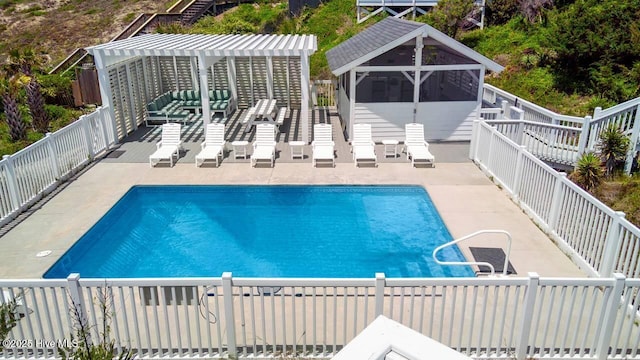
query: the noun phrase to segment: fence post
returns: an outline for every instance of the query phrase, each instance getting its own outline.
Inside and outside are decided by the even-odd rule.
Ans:
[[[17,183],[17,179],[13,162],[11,155],[3,155],[3,161],[5,161],[5,167],[7,174],[6,179],[7,177],[8,190],[13,210],[18,210],[21,205],[18,189]]]
[[[386,282],[384,273],[375,273],[375,284],[376,287],[375,292],[375,317],[383,315],[384,303],[384,291]]]
[[[476,161],[477,149],[477,145],[479,136],[480,120],[474,120],[472,126],[472,135],[469,150],[469,157],[472,161]]]
[[[494,167],[493,162],[494,157],[493,154],[493,150],[494,138],[497,136],[498,130],[493,127],[491,127],[491,133],[490,137],[488,150],[487,152],[488,156],[486,160],[485,166],[489,172],[493,175],[494,175],[493,171]]]
[[[224,272],[222,275],[222,280],[224,304],[225,318],[227,337],[227,349],[230,357],[235,358],[237,354],[235,334],[235,323],[233,301],[232,276],[232,272]]]
[[[94,149],[92,140],[90,124],[90,118],[85,115],[82,115],[79,119],[78,121],[80,121],[85,137],[87,144],[87,149],[88,153],[89,161],[93,161],[95,154],[95,149]]]
[[[562,209],[561,203],[562,195],[562,186],[567,178],[567,174],[563,172],[559,172],[555,182],[552,197],[551,205],[549,214],[549,218],[547,220],[547,226],[549,231],[555,232],[555,228],[557,225],[557,221],[559,217],[560,213]]]
[[[614,216],[613,216],[607,232],[607,236],[605,241],[603,255],[602,259],[603,259],[600,269],[596,269],[600,277],[607,277],[612,275],[615,270],[615,258],[617,254],[621,239],[620,235],[621,223],[621,219],[625,218],[625,212],[616,211]]]
[[[580,134],[580,138],[578,146],[578,153],[579,155],[584,153],[588,151],[587,147],[590,134],[589,135],[590,129],[591,119],[593,119],[589,116],[585,116],[584,120],[583,121],[582,129]]]
[[[622,274],[617,273],[613,275],[615,283],[607,300],[603,305],[604,309],[601,323],[600,323],[598,340],[596,347],[596,358],[599,360],[606,360],[608,357],[613,329],[618,312],[619,311],[620,301],[624,292],[625,278]]]
[[[539,283],[539,275],[532,272],[527,274],[529,277],[523,305],[523,314],[521,322],[519,326],[519,337],[516,341],[515,356],[517,360],[524,360],[527,355],[528,345],[529,347],[528,341],[530,337],[531,325],[533,322],[533,314],[536,302],[537,294]]]
[[[54,146],[54,138],[51,133],[48,132],[43,140],[45,141],[51,160],[53,171],[57,180],[61,180],[61,174],[57,155],[56,157],[56,152]]]
[[[518,151],[516,163],[515,167],[514,182],[512,188],[512,195],[515,200],[519,200],[519,191],[523,169],[523,161],[525,154],[526,150],[526,146],[520,145],[517,150]]]
[[[509,106],[510,108],[509,102],[506,100],[502,100],[501,104],[502,112],[502,118],[500,119],[510,119]]]
[[[89,319],[87,314],[81,287],[79,283],[80,277],[80,273],[71,273],[67,278],[67,282],[68,292],[71,299],[71,303],[72,309],[68,310],[72,312],[72,316],[76,316],[79,318],[75,319],[80,324],[91,325],[87,323]],[[78,325],[76,324],[72,324],[72,326]]]

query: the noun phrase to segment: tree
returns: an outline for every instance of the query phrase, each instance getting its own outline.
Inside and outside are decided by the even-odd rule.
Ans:
[[[588,152],[582,155],[578,161],[574,170],[570,175],[569,178],[585,190],[589,191],[597,187],[602,182],[602,176],[601,159],[596,154]]]
[[[451,37],[455,38],[460,28],[468,16],[475,8],[474,0],[440,0],[437,5],[428,13],[424,16],[422,20]]]
[[[486,3],[486,13],[487,21],[489,25],[499,25],[507,23],[510,19],[514,17],[519,11],[518,0],[493,0]]]
[[[605,162],[606,176],[611,177],[615,169],[617,161],[625,159],[629,146],[630,140],[616,125],[612,123],[605,130],[600,133],[599,138],[598,148],[601,159]]]
[[[619,102],[623,102],[640,95],[638,84],[640,80],[640,27],[637,20],[640,15],[640,0],[619,1],[615,0],[578,0],[550,18],[550,30],[554,36],[549,37],[550,45],[556,54],[555,70],[559,87],[570,93],[578,92],[596,95]]]

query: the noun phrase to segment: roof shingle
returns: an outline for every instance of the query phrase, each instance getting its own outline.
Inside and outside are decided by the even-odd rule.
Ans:
[[[326,55],[330,69],[333,71],[378,49],[424,26],[424,24],[389,17],[373,25],[352,37],[335,47],[327,51]]]

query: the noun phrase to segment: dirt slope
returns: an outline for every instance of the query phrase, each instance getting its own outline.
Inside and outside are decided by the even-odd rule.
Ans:
[[[116,35],[141,13],[165,12],[176,0],[162,0],[158,1],[150,0],[42,0],[38,1],[28,0],[0,0],[0,62],[4,60],[11,49],[29,47],[42,56],[49,66],[56,64],[78,47],[84,47],[108,41]]]

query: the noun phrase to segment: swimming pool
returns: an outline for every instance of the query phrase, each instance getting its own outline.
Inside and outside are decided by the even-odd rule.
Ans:
[[[44,278],[63,278],[75,271],[85,278],[186,277],[218,277],[225,271],[231,271],[235,277],[373,277],[376,272],[384,272],[387,277],[464,277],[475,276],[471,268],[464,266],[441,266],[433,262],[431,255],[434,248],[452,239],[424,188],[416,186],[134,186],[44,274]],[[442,259],[462,261],[464,257],[456,246],[442,251],[439,255]]]

